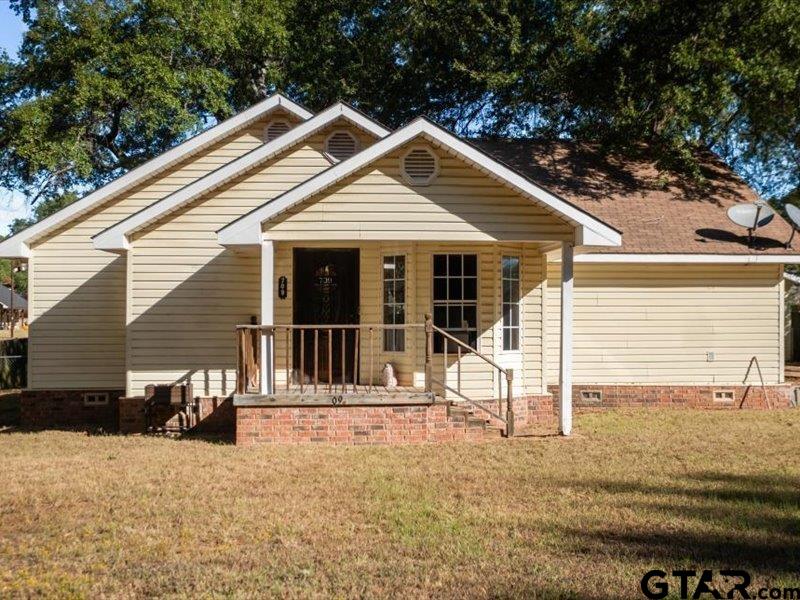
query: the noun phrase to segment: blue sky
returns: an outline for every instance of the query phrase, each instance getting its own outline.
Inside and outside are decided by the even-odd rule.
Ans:
[[[26,27],[19,17],[11,10],[7,0],[0,0],[0,48],[4,49],[10,56],[15,56],[20,45]],[[30,216],[25,196],[0,187],[0,234],[5,235],[9,224],[16,218]]]

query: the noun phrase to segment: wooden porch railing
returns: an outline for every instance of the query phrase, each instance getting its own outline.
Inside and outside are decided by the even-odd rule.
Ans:
[[[434,383],[440,386],[445,390],[456,395],[463,401],[504,423],[506,436],[510,437],[514,435],[513,384],[513,369],[506,369],[464,342],[442,329],[434,325],[430,314],[425,314],[426,343],[425,364],[425,371],[426,391],[431,391]],[[464,353],[474,355],[493,368],[497,374],[498,408],[497,413],[487,408],[482,404],[462,393],[462,357]],[[433,377],[434,336],[441,335],[443,344],[443,382]],[[454,345],[456,352],[456,388],[448,385],[447,380],[449,349],[450,344]],[[505,395],[503,391],[503,381],[506,382]],[[503,407],[505,399],[505,417],[503,413]]]
[[[259,337],[265,335],[271,338],[273,349],[279,336],[283,336],[285,375],[283,385],[288,392],[293,384],[298,386],[301,394],[311,388],[315,394],[322,388],[331,393],[336,385],[340,385],[343,393],[365,391],[370,394],[374,389],[373,376],[377,356],[383,352],[383,332],[391,330],[402,330],[410,332],[424,328],[422,324],[387,325],[381,324],[349,324],[293,325],[242,325],[237,327],[238,345],[237,393],[257,392],[259,388],[261,359]],[[359,387],[358,383],[362,372],[362,367],[367,369],[366,386]],[[275,384],[277,372],[276,361],[272,361],[271,381]],[[293,381],[293,365],[297,365],[297,380]],[[310,365],[306,363],[308,351],[311,347]],[[338,366],[338,383],[334,370]],[[338,358],[333,350],[338,346]],[[363,344],[365,356],[361,356]],[[333,364],[337,357],[339,365]],[[310,366],[308,375],[305,368]],[[381,346],[376,350],[376,343]]]
[[[258,393],[260,389],[261,349],[260,337],[265,334],[269,339],[268,347],[273,347],[273,358],[268,375],[272,383],[273,391],[277,391],[276,378],[275,342],[282,336],[285,377],[283,384],[287,392],[297,385],[301,394],[310,390],[317,394],[321,388],[329,393],[334,392],[337,385],[342,386],[335,393],[372,393],[374,389],[373,379],[376,356],[383,353],[383,332],[391,330],[402,330],[412,333],[421,329],[425,334],[424,390],[434,394],[434,385],[503,423],[507,437],[514,435],[513,390],[513,370],[502,367],[491,359],[444,330],[434,325],[430,314],[425,314],[425,324],[388,325],[384,324],[320,325],[243,325],[237,327],[238,349],[237,394]],[[468,396],[462,388],[462,360],[466,354],[473,354],[497,372],[497,413]],[[443,381],[434,377],[434,336],[442,336]],[[448,384],[449,361],[454,352],[455,356],[456,379],[454,387]],[[334,365],[335,345],[339,346],[339,365]],[[366,370],[365,385],[359,387],[363,366]],[[306,364],[308,350],[312,348],[310,364]],[[295,364],[298,368],[296,381],[293,377]],[[334,372],[334,366],[338,366],[338,383]],[[412,339],[406,335],[406,345]],[[307,380],[306,367],[310,367]],[[376,353],[376,341],[380,346]]]

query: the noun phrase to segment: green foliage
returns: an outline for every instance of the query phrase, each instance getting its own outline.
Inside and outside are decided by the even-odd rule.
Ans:
[[[202,127],[278,89],[317,110],[336,100],[350,101],[375,118],[395,127],[423,113],[464,134],[568,136],[629,150],[647,142],[666,167],[696,173],[695,149],[712,147],[746,174],[754,161],[761,170],[750,179],[767,181],[764,191],[798,181],[800,121],[800,14],[793,0],[598,0],[403,0],[11,0],[30,26],[18,60],[0,59],[0,184],[48,200],[94,188],[171,146]]]

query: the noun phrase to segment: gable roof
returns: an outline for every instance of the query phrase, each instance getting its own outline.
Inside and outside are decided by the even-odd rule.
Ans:
[[[218,240],[223,245],[247,245],[260,243],[262,238],[261,226],[263,222],[270,219],[329,187],[392,151],[418,137],[424,137],[453,152],[485,173],[519,192],[578,226],[578,244],[618,246],[621,242],[619,232],[584,210],[551,193],[507,166],[425,118],[418,118],[354,156],[322,172],[229,224],[218,231]]]
[[[27,299],[15,291],[12,292],[9,286],[0,285],[0,305],[4,308],[10,308],[12,295],[14,299],[14,306],[15,310],[23,310],[27,311],[28,307]]]
[[[244,127],[266,114],[278,108],[283,109],[303,120],[309,119],[313,115],[309,111],[280,94],[276,93],[264,100],[205,131],[196,135],[123,175],[50,216],[34,224],[22,231],[0,242],[0,257],[13,258],[26,258],[30,256],[29,244],[47,233],[141,183],[147,179],[211,145],[228,135]]]
[[[272,141],[256,148],[132,215],[97,234],[93,238],[94,248],[110,251],[119,251],[128,249],[128,236],[169,213],[174,211],[210,191],[226,183],[274,157],[287,149],[342,118],[377,137],[382,138],[388,135],[390,131],[355,109],[343,103],[336,103],[308,120],[292,128]]]
[[[620,230],[624,234],[621,248],[592,248],[591,254],[627,254],[626,261],[635,260],[634,254],[707,255],[730,255],[744,257],[759,257],[764,262],[792,262],[784,257],[800,254],[800,236],[796,236],[790,249],[783,247],[791,235],[791,226],[777,214],[768,226],[757,230],[763,249],[749,248],[744,230],[727,219],[727,209],[734,204],[754,201],[759,197],[747,184],[710,152],[698,154],[700,167],[709,184],[703,188],[677,175],[664,175],[648,158],[604,154],[598,146],[564,141],[546,141],[531,139],[474,140],[479,148]],[[609,257],[581,255],[583,262],[611,260]]]

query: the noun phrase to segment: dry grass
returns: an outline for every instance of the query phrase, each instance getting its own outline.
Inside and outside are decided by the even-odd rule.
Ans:
[[[698,412],[677,410],[586,415],[578,419],[574,438],[531,438],[487,443],[407,447],[271,447],[251,450],[203,442],[58,432],[0,434],[0,596],[95,597],[163,596],[168,597],[337,596],[597,598],[639,597],[638,580],[651,567],[746,568],[762,583],[798,586],[797,566],[800,562],[800,412]]]

